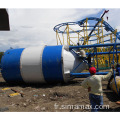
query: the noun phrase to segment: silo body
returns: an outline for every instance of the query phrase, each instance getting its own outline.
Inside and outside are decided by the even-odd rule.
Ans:
[[[120,94],[120,76],[116,76],[115,80],[116,79],[116,84],[115,86],[115,81],[113,78],[110,83],[110,88],[115,92],[118,94],[119,91]],[[117,89],[116,87],[117,84]],[[118,88],[118,91],[117,90]]]
[[[12,83],[22,82],[29,83],[51,83],[66,82],[72,79],[70,75],[70,73],[78,64],[82,63],[75,72],[82,72],[87,67],[86,63],[85,63],[81,61],[83,60],[77,56],[76,55],[74,52],[68,50],[70,49],[63,46],[41,46],[39,47],[33,47],[25,48],[13,49],[7,50],[2,58],[1,62],[2,68],[1,72],[3,77],[7,82]]]

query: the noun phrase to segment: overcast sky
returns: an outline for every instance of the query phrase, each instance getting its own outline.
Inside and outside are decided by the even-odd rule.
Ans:
[[[100,17],[100,16],[104,10],[105,9],[8,9],[9,15],[10,27],[10,31],[3,31],[5,32],[0,31],[0,45],[1,51],[4,51],[10,48],[10,47],[17,48],[23,47],[21,48],[32,46],[51,45],[56,45],[56,35],[54,31],[53,32],[53,27],[58,24],[65,22],[71,22],[78,21],[87,17]],[[108,14],[109,19],[108,22],[113,28],[118,28],[120,31],[120,9],[108,9],[110,10]]]

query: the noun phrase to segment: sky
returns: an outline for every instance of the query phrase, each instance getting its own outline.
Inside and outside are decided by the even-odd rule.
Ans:
[[[101,8],[97,8],[91,9],[93,8],[88,9],[82,8],[83,9],[73,8],[72,9],[66,8],[67,9],[62,8],[57,9],[37,8],[26,8],[28,9],[22,8],[18,8],[14,9],[10,8],[8,9],[10,26],[10,31],[0,31],[0,45],[1,51],[4,51],[10,48],[10,47],[15,48],[24,48],[32,46],[52,45],[56,45],[56,34],[53,30],[54,26],[61,23],[68,22],[73,22],[78,21],[87,17],[100,17],[100,16],[103,12],[106,9]],[[118,28],[116,29],[120,30],[120,9],[109,9],[109,13],[107,15],[109,18],[107,22],[114,28]],[[105,19],[106,21],[106,17],[105,15]]]

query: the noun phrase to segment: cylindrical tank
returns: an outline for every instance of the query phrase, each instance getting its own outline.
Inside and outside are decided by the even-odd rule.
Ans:
[[[113,78],[110,83],[110,88],[115,92],[118,94],[119,91],[120,94],[120,76],[116,76],[116,86],[115,84],[115,80]],[[116,87],[117,84],[117,89]],[[118,91],[117,90],[118,88]]]
[[[81,65],[73,72],[82,72],[85,68],[86,70],[87,65],[86,63],[82,61],[82,58],[77,56],[73,51],[69,51],[69,47],[63,46],[41,46],[39,47],[31,47],[27,48],[11,49],[6,51],[3,56],[1,62],[2,69],[1,72],[3,77],[7,82],[12,83],[22,82],[31,83],[47,83],[66,82],[72,79],[69,73],[81,63]]]

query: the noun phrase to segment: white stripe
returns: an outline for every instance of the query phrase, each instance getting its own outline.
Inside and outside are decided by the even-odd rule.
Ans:
[[[20,69],[21,67],[21,73],[23,80],[27,83],[45,83],[45,82],[42,70],[42,55],[44,47],[44,46],[40,47],[31,47],[24,49],[21,55],[21,59],[20,61],[21,65]]]

